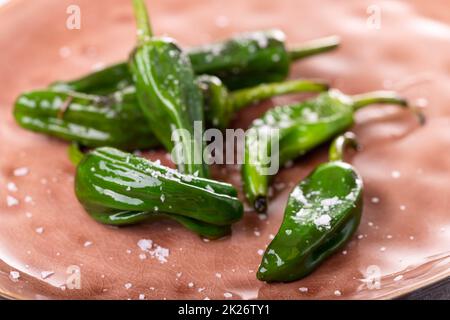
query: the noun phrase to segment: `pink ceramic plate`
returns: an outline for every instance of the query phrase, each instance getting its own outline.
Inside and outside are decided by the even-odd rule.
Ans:
[[[339,51],[296,64],[291,76],[324,78],[346,93],[353,94],[378,89],[394,89],[424,107],[429,122],[421,128],[410,113],[391,107],[374,107],[358,112],[355,129],[363,148],[351,160],[366,181],[364,216],[358,232],[344,250],[331,258],[309,277],[289,284],[266,284],[256,280],[255,273],[261,258],[259,254],[279,227],[287,197],[292,187],[326,156],[325,148],[313,153],[282,170],[276,179],[274,193],[266,221],[250,211],[234,228],[232,237],[214,242],[206,242],[175,224],[163,222],[121,229],[106,227],[91,220],[76,200],[73,190],[74,169],[66,155],[67,143],[22,130],[15,123],[11,113],[14,100],[20,92],[45,86],[56,79],[69,79],[110,63],[126,58],[136,40],[130,0],[76,1],[81,10],[81,30],[70,30],[66,27],[68,0],[13,0],[0,8],[0,238],[0,293],[13,298],[151,299],[223,299],[227,298],[258,299],[343,299],[392,298],[449,276],[450,248],[450,25],[450,14],[447,1],[334,1],[264,0],[188,1],[178,0],[150,1],[149,6],[156,34],[170,34],[186,46],[217,40],[239,31],[278,27],[286,31],[290,44],[330,34],[341,34],[343,45]],[[253,118],[274,105],[293,101],[296,97],[284,97],[249,108],[241,113],[234,125],[245,128]],[[154,245],[169,249],[169,257],[160,261],[137,245],[140,239],[152,240]],[[215,176],[241,187],[238,169],[230,166],[215,170]],[[163,152],[152,152],[149,157],[166,161]],[[379,276],[379,284],[367,280]]]

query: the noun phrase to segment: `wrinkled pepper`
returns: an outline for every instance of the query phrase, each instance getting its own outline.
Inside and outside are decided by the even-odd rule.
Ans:
[[[108,147],[93,149],[81,158],[75,149],[70,150],[71,158],[78,164],[75,181],[75,191],[77,198],[91,216],[96,220],[102,223],[114,225],[127,225],[164,218],[170,218],[202,236],[210,238],[218,238],[230,233],[230,225],[241,219],[243,214],[242,204],[237,198],[237,191],[232,185],[190,175],[183,174],[179,172],[143,158]]]
[[[273,30],[252,32],[241,34],[230,39],[210,45],[206,45],[186,50],[196,74],[207,74],[219,76],[229,89],[233,90],[257,85],[263,83],[283,81],[287,76],[290,64],[295,61],[314,55],[332,50],[339,46],[339,38],[335,36],[322,38],[306,42],[290,50],[285,48],[285,34],[280,30]],[[75,80],[65,82],[61,80],[51,85],[54,89],[67,90],[95,94],[108,94],[124,88],[133,83],[127,63],[118,63]]]
[[[262,281],[273,282],[286,282],[298,280],[306,276],[316,269],[319,265],[348,242],[358,227],[360,222],[363,204],[363,182],[361,177],[351,165],[342,161],[344,147],[348,144],[356,146],[355,136],[351,133],[346,133],[335,140],[330,149],[330,161],[319,166],[307,177],[294,188],[289,197],[280,229],[265,251],[262,261],[257,273],[257,278]]]
[[[265,212],[267,208],[267,197],[271,175],[267,174],[267,168],[275,158],[281,165],[302,155],[351,127],[354,122],[354,113],[361,108],[373,104],[390,104],[408,107],[407,101],[393,92],[383,91],[373,92],[350,97],[336,90],[331,90],[313,99],[291,105],[277,107],[268,111],[263,117],[254,121],[250,129],[251,134],[246,137],[244,157],[244,163],[242,167],[242,177],[244,182],[245,194],[248,200],[254,207],[257,212]],[[273,139],[278,143],[278,152],[272,152]],[[424,120],[422,113],[417,113],[422,124]]]
[[[166,150],[172,153],[172,157],[181,173],[196,174],[201,177],[209,177],[209,171],[203,156],[204,145],[202,138],[204,129],[203,110],[203,101],[200,90],[195,81],[194,73],[190,62],[187,56],[176,44],[173,39],[153,37],[144,0],[132,0],[137,22],[138,33],[138,46],[131,55],[129,63],[130,70],[135,84],[137,99],[150,128]],[[178,138],[177,142],[172,138]]]

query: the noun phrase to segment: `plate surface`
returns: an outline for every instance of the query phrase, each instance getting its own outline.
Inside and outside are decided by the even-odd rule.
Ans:
[[[28,132],[17,127],[11,114],[13,102],[20,92],[43,87],[57,79],[69,79],[109,63],[125,59],[134,44],[135,33],[130,0],[76,1],[81,10],[81,30],[70,30],[66,28],[67,8],[73,1],[51,0],[28,1],[14,0],[0,8],[0,156],[0,292],[7,297],[35,299],[79,298],[84,299],[205,299],[224,299],[230,296],[237,299],[347,299],[392,298],[450,276],[450,59],[450,14],[447,1],[378,1],[374,8],[371,1],[330,1],[269,0],[185,1],[179,0],[151,1],[149,7],[155,31],[178,39],[184,47],[227,37],[235,32],[277,27],[287,31],[289,46],[302,41],[332,34],[342,35],[343,46],[339,51],[295,64],[291,77],[310,77],[326,79],[345,93],[352,94],[379,89],[395,89],[416,103],[424,106],[428,120],[426,126],[420,128],[411,114],[389,106],[376,106],[357,112],[355,130],[363,149],[349,159],[365,179],[365,204],[363,220],[357,234],[342,252],[335,255],[308,278],[288,284],[265,284],[256,280],[255,273],[261,258],[258,252],[266,246],[279,227],[289,190],[316,165],[327,158],[325,148],[312,153],[278,174],[267,220],[249,211],[234,228],[232,237],[208,243],[172,223],[162,222],[121,229],[105,227],[92,221],[77,202],[73,190],[74,169],[66,155],[67,143]],[[291,102],[299,97],[276,98],[240,112],[233,126],[246,128],[253,118],[274,105]],[[167,261],[159,261],[141,250],[137,244],[140,239],[149,239],[170,252]],[[238,167],[216,167],[215,177],[241,186]],[[148,157],[167,162],[164,152],[154,151]],[[378,274],[380,278],[379,287],[365,280]],[[13,270],[21,276],[17,279],[10,277]]]

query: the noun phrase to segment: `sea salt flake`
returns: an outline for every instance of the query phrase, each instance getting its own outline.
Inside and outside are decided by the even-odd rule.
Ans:
[[[46,279],[52,276],[53,274],[54,276],[54,271],[42,271],[41,273],[41,277],[42,279]]]
[[[18,177],[25,176],[29,173],[29,169],[26,167],[21,167],[16,169],[15,169],[13,173],[15,177],[16,176]]]
[[[12,196],[8,195],[6,199],[7,205],[9,207],[15,206],[19,204],[19,200]]]
[[[144,239],[140,239],[137,243],[138,247],[143,251],[147,251],[151,249],[153,245],[153,241],[152,240]]]
[[[39,234],[42,234],[44,232],[44,228],[43,227],[39,227],[34,230]]]
[[[18,281],[20,277],[20,273],[17,271],[11,271],[9,276],[10,280],[14,282],[18,282]]]
[[[392,178],[396,179],[400,178],[401,174],[399,171],[392,171],[391,174]]]
[[[314,223],[318,228],[323,227],[327,229],[331,227],[330,225],[331,219],[331,218],[329,215],[325,214],[318,217],[319,218],[314,219]]]
[[[94,243],[90,241],[86,241],[84,244],[84,247],[88,247],[92,245]]]
[[[19,191],[18,190],[18,189],[15,183],[13,182],[9,182],[7,185],[7,187],[8,191],[13,192]]]
[[[128,289],[132,288],[132,284],[131,283],[127,283],[124,285],[125,289],[130,290]]]

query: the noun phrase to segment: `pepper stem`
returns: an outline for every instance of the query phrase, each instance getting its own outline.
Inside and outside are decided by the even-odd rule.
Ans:
[[[69,146],[68,151],[68,155],[71,162],[76,166],[79,164],[84,156],[84,154],[81,150],[79,144],[75,142],[74,142]]]
[[[134,12],[136,19],[137,30],[138,44],[142,44],[149,40],[153,35],[147,10],[146,5],[144,0],[133,0],[133,4]]]
[[[229,96],[233,112],[239,110],[252,103],[275,96],[293,93],[308,92],[321,92],[329,90],[329,85],[324,82],[319,81],[301,80],[291,80],[293,81],[288,81],[276,83],[263,84],[255,87],[234,91]]]
[[[326,37],[317,39],[306,42],[296,47],[289,50],[289,54],[292,61],[294,61],[308,57],[314,55],[330,51],[336,48],[340,45],[340,38],[337,36],[330,36]]]
[[[343,159],[343,154],[346,147],[349,146],[357,151],[358,147],[358,143],[355,134],[351,132],[347,132],[337,137],[332,143],[329,150],[329,161],[342,161]]]
[[[406,99],[400,96],[396,92],[390,91],[376,91],[352,96],[353,104],[353,110],[356,111],[362,108],[372,104],[391,104],[400,106],[404,108],[409,108],[417,117],[420,124],[423,125],[426,120],[424,114],[416,107],[411,106]]]

